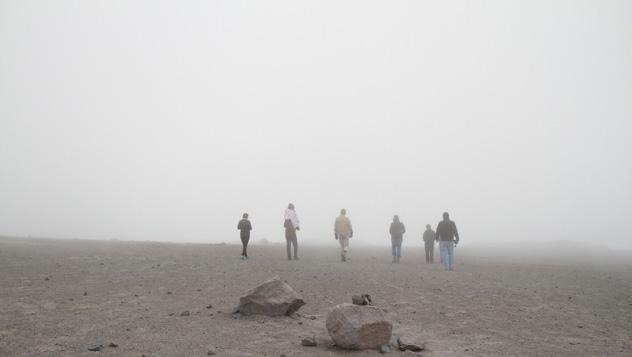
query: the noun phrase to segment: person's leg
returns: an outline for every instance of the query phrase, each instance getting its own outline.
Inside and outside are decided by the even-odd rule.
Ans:
[[[454,244],[453,242],[449,242],[449,245],[447,246],[448,266],[449,270],[453,270],[454,258]]]
[[[241,256],[244,257],[246,254],[246,246],[247,242],[246,241],[246,237],[242,235],[240,236],[242,243],[242,252]]]
[[[426,263],[429,263],[430,259],[430,246],[426,241],[425,244],[425,249]]]
[[[291,246],[292,242],[291,238],[286,238],[286,247],[287,259],[290,260],[292,259],[291,254]]]
[[[440,245],[440,249],[441,261],[446,271],[447,270],[448,270],[446,254],[447,254],[447,247],[445,243],[449,243],[447,242],[441,241],[439,243]]]
[[[345,237],[341,236],[339,236],[339,239],[338,239],[340,247],[341,257],[341,261],[346,261],[346,254],[345,241]]]
[[[402,239],[398,239],[397,244],[396,252],[397,258],[397,262],[399,263],[401,256]]]
[[[429,260],[430,264],[433,264],[434,262],[434,243],[431,243],[429,249]]]
[[[298,251],[297,238],[295,234],[293,238],[294,250],[294,259],[297,260],[298,260]]]
[[[247,234],[243,243],[243,255],[248,259],[247,248],[249,241],[250,236],[248,235]]]
[[[392,238],[391,241],[392,245],[392,249],[393,263],[397,262],[396,261],[397,252],[396,251],[397,247],[396,244],[396,240]]]

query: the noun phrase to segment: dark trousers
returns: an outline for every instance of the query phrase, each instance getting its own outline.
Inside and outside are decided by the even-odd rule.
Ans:
[[[433,264],[434,254],[434,241],[432,242],[425,242],[426,264],[427,263]]]
[[[292,228],[286,228],[285,236],[286,238],[286,248],[288,261],[292,259],[291,252],[291,245],[295,246],[294,247],[294,259],[298,259],[297,250],[298,252],[297,241],[296,230]]]
[[[242,256],[248,257],[247,256],[247,246],[249,242],[250,236],[248,235],[240,235],[243,247],[242,252]]]

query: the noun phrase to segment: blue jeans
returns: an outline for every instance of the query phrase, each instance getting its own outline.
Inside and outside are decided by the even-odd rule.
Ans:
[[[454,258],[454,241],[440,241],[440,252],[445,270],[453,270]]]
[[[402,239],[400,238],[392,238],[392,255],[395,257],[401,257],[401,251]]]

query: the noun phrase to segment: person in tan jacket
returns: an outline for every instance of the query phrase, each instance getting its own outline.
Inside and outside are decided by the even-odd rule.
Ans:
[[[346,210],[342,209],[340,212],[340,216],[336,217],[334,228],[335,233],[335,237],[339,242],[341,250],[341,261],[345,263],[349,244],[349,239],[353,236],[353,232],[352,225],[350,219],[346,215]]]

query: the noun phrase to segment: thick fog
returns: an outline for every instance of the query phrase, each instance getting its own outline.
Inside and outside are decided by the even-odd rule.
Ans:
[[[346,208],[356,230],[352,243],[388,244],[391,216],[398,213],[408,230],[404,240],[420,240],[425,224],[435,225],[446,210],[457,223],[463,243],[568,240],[631,247],[632,183],[632,3],[624,1],[327,1],[218,2],[178,1],[0,1],[0,9],[0,235],[189,242],[239,242],[236,226],[243,212],[249,212],[254,229],[253,240],[283,241],[283,211],[292,201],[301,220],[300,243],[333,243],[333,222],[341,208]]]

